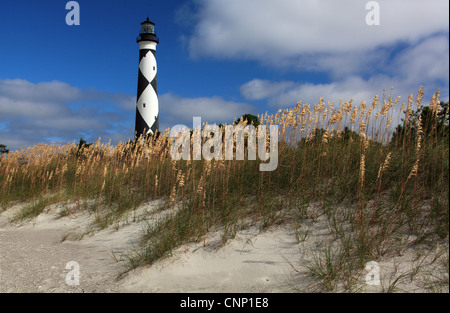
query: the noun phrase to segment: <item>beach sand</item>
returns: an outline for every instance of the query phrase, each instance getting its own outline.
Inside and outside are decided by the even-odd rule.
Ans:
[[[13,224],[8,221],[23,205],[18,204],[0,214],[0,292],[186,292],[190,293],[217,292],[269,293],[276,292],[307,292],[316,291],[317,284],[308,276],[306,267],[321,248],[321,243],[329,237],[326,219],[321,217],[305,226],[308,230],[305,240],[298,242],[293,225],[280,223],[262,231],[255,225],[251,225],[237,232],[235,237],[223,244],[220,230],[210,233],[200,242],[186,244],[174,250],[171,256],[158,261],[150,266],[143,266],[129,272],[117,279],[118,275],[124,272],[126,255],[137,245],[147,224],[155,220],[156,209],[158,202],[150,202],[123,217],[121,221],[104,230],[89,232],[94,216],[83,210],[75,210],[75,204],[60,204],[51,206],[35,219],[19,224]],[[416,255],[412,247],[406,249],[401,256],[380,262],[382,286],[368,286],[365,282],[366,271],[362,271],[356,291],[376,292],[385,291],[390,283],[403,273],[410,271],[414,265]],[[399,291],[416,292],[426,291],[426,277],[416,282],[410,282],[406,279],[398,285]],[[73,269],[65,266],[73,260],[79,265],[79,285],[68,285],[67,279]],[[71,214],[60,218],[59,212],[71,205]],[[433,269],[435,276],[446,274]],[[336,291],[345,291],[340,287]]]

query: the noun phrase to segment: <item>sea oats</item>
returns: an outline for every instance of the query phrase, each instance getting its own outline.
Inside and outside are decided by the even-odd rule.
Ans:
[[[202,175],[199,181],[196,191],[196,193],[200,195],[201,193],[202,195],[204,182],[205,177],[206,176]]]
[[[176,161],[174,160],[171,161],[172,165],[172,170],[175,171],[176,171]]]
[[[328,143],[330,137],[331,137],[329,132],[327,131],[329,130],[325,130],[324,134],[323,132],[322,141],[324,143]]]
[[[182,174],[182,171],[180,170],[178,170],[176,178],[176,182],[179,182],[181,178]]]
[[[50,173],[48,180],[50,182],[53,176],[53,169]]]
[[[366,128],[366,124],[364,120],[361,120],[359,127],[359,133],[361,134],[365,132]]]
[[[421,147],[421,142],[423,133],[422,122],[422,118],[423,117],[419,116],[418,125],[417,135],[416,148],[416,153],[418,153]]]
[[[391,156],[391,152],[390,151],[386,157],[385,161],[381,164],[378,173],[377,180],[379,180],[383,172],[388,168]]]
[[[205,160],[204,163],[204,172],[206,176],[208,176],[211,170],[211,161],[209,160]]]
[[[391,124],[392,120],[392,115],[388,120],[386,126],[385,131],[389,131],[389,128]]]
[[[373,99],[371,107],[374,108],[378,105],[379,98],[377,94]]]
[[[359,117],[360,119],[364,116],[366,107],[366,101],[362,101],[360,104],[359,111],[360,111],[360,115]]]
[[[294,115],[299,114],[301,111],[301,102],[303,101],[298,101],[296,105],[293,110]],[[262,125],[262,121],[261,119],[261,123]]]
[[[353,110],[351,115],[350,118],[351,123],[355,123],[356,122],[357,114],[357,109],[356,106]]]
[[[365,172],[365,153],[362,153],[360,163],[360,171],[359,175],[360,187],[362,188],[364,186]]]
[[[406,125],[409,121],[409,117],[412,116],[413,112],[411,108],[413,100],[413,96],[414,95],[410,94],[408,99],[407,110],[406,108],[405,119],[405,123]]]
[[[185,174],[183,173],[180,178],[179,183],[179,187],[183,187],[185,184]]]
[[[176,184],[174,184],[171,191],[169,198],[169,202],[172,203],[176,202],[175,201],[176,191]]]
[[[324,121],[327,115],[327,110],[328,110],[326,107],[322,114],[322,121]]]
[[[371,106],[368,110],[366,114],[366,115],[365,119],[368,120],[369,120],[371,114],[374,108],[374,107]]]
[[[407,181],[414,176],[416,176],[418,171],[419,160],[417,159],[410,173],[407,178]]]
[[[319,113],[323,111],[325,107],[324,100],[324,98],[322,97],[319,102],[315,107],[313,111],[315,114],[315,112]]]
[[[343,106],[343,112],[346,114],[350,113],[352,110],[352,103],[353,99],[349,100],[351,101],[345,102],[345,104]]]
[[[384,116],[385,115],[389,112],[392,103],[389,100],[389,102],[385,100],[384,99],[384,103],[381,109],[380,114],[380,115]]]
[[[439,89],[436,93],[436,94],[433,95],[429,106],[432,111],[434,117],[436,116],[439,111],[440,113],[441,108],[440,105],[440,101],[438,101],[439,95]]]
[[[423,97],[424,92],[423,91],[423,86],[421,86],[416,96],[416,107],[419,108]]]
[[[342,110],[338,110],[337,113],[335,110],[332,114],[329,120],[328,124],[333,125],[331,124],[335,124],[341,122],[343,117],[343,113]]]
[[[402,113],[405,105],[405,103],[403,102],[400,109],[400,113]]]

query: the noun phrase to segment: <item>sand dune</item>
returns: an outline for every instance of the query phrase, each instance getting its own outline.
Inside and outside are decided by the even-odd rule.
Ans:
[[[156,202],[151,202],[124,216],[121,221],[106,229],[89,233],[93,216],[81,210],[74,210],[70,215],[62,217],[58,214],[61,210],[75,204],[60,204],[51,206],[34,220],[18,225],[7,222],[23,205],[17,205],[0,214],[0,292],[223,292],[313,292],[315,284],[307,275],[306,266],[328,235],[325,218],[319,218],[308,226],[308,235],[305,240],[299,243],[292,225],[287,224],[274,226],[262,232],[255,224],[237,232],[236,237],[222,244],[220,231],[210,233],[203,241],[184,245],[173,251],[172,256],[159,261],[153,265],[141,267],[128,273],[117,281],[117,276],[124,271],[125,257],[139,241],[145,225],[155,220]],[[407,272],[414,263],[413,249],[404,251],[403,256],[380,262],[384,284],[396,277],[396,273]],[[67,285],[66,278],[71,269],[66,269],[66,263],[76,261],[80,267],[79,285]],[[362,271],[358,291],[378,292],[384,289],[380,286],[368,286],[364,280],[367,272]],[[409,283],[405,282],[400,291],[425,291],[421,282]]]

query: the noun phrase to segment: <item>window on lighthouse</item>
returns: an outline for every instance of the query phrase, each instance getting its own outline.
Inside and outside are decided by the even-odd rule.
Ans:
[[[149,33],[154,34],[154,25],[148,24],[144,24],[141,29],[141,33]]]
[[[144,109],[146,104],[144,103],[143,103],[143,107]]]

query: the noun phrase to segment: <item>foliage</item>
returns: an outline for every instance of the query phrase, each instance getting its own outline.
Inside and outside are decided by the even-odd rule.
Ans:
[[[10,151],[7,149],[6,150],[6,145],[0,144],[0,154],[6,154]]]
[[[250,114],[244,114],[244,115],[237,119],[236,118],[235,124],[239,124],[240,121],[247,121],[248,126],[249,125],[251,124],[255,126],[255,128],[259,126],[260,124],[260,120],[257,116]]]
[[[447,138],[448,141],[449,133],[448,102],[441,102],[439,106],[434,107],[430,106],[424,106],[417,108],[414,112],[410,113],[409,119],[402,119],[404,123],[397,126],[394,132],[391,140],[391,144],[396,144],[403,143],[405,140],[410,142],[415,140],[415,136],[417,132],[419,120],[424,134],[424,138],[430,139]],[[404,111],[405,116],[408,111]]]

